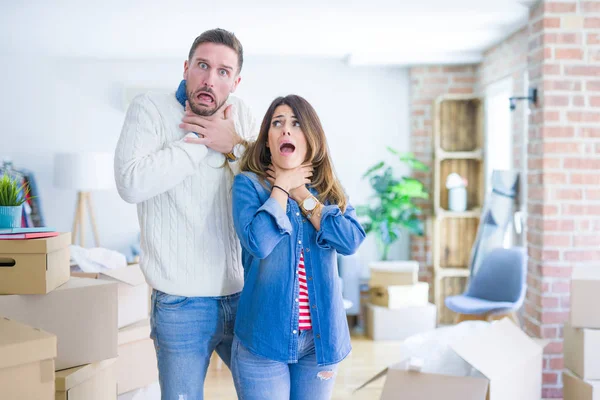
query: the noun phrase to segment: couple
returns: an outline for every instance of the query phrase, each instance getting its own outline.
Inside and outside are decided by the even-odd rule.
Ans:
[[[366,236],[334,173],[320,120],[311,105],[298,95],[276,98],[266,113],[255,141],[255,124],[247,105],[230,95],[239,85],[244,52],[239,41],[231,32],[219,29],[204,32],[194,41],[184,66],[184,78],[175,94],[148,94],[137,97],[129,107],[115,155],[115,177],[121,198],[137,205],[142,238],[142,269],[152,289],[151,335],[156,349],[162,398],[166,400],[203,400],[203,386],[211,353],[215,350],[231,370],[239,399],[330,399],[338,364],[351,350],[335,254],[353,254]]]

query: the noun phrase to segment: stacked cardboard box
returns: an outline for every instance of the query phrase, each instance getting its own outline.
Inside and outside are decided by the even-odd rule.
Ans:
[[[115,282],[118,286],[118,358],[115,364],[115,371],[119,396],[124,393],[143,388],[158,381],[158,372],[155,349],[150,336],[150,324],[149,320],[151,291],[138,264],[133,264],[126,267],[98,273],[71,272],[71,276],[95,279],[105,282]]]
[[[600,270],[596,267],[580,267],[573,270],[571,281],[571,302],[570,321],[564,325],[564,355],[565,371],[563,372],[564,400],[595,400],[600,398],[600,350],[600,314],[595,308],[600,300]]]
[[[0,398],[16,400],[50,400],[54,399],[54,377],[55,371],[54,362],[57,352],[56,336],[0,316]]]
[[[401,261],[390,263],[374,263],[370,265],[369,300],[367,307],[367,336],[374,340],[402,340],[410,336],[436,328],[436,307],[428,302],[429,296],[429,283],[418,281],[418,263],[414,261]]]
[[[119,355],[116,365],[118,388],[119,395],[125,393],[138,389],[146,387],[153,383],[158,381],[158,374],[156,354],[153,341],[150,338],[150,321],[147,319],[119,330],[118,341],[118,349]]]
[[[51,396],[29,394],[38,381],[27,379],[11,379],[13,368],[0,368],[0,383],[7,379],[17,384],[9,399],[30,399],[61,398],[71,400],[99,398],[97,393],[104,394],[102,399],[116,399],[117,390],[111,367],[117,354],[117,284],[93,279],[79,278],[70,278],[70,254],[71,234],[65,233],[54,237],[25,240],[0,240],[0,297],[0,316],[52,334],[55,341],[54,356],[49,357],[47,347],[31,346],[28,364],[36,360],[45,360],[40,364],[43,384],[51,388]],[[0,343],[10,341],[12,335],[10,330],[0,329]],[[47,368],[51,357],[52,368]]]

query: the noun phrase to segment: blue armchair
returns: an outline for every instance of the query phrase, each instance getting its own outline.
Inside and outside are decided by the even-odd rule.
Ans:
[[[525,249],[521,247],[497,248],[491,251],[484,259],[476,274],[472,276],[471,281],[465,293],[461,295],[447,297],[445,303],[448,308],[458,314],[456,322],[475,319],[484,320],[496,319],[507,316],[520,326],[516,312],[523,304],[526,292],[527,257]]]

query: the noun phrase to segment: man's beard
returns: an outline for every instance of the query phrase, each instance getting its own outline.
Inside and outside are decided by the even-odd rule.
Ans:
[[[226,99],[219,103],[218,104],[217,99],[214,93],[210,88],[204,87],[195,92],[203,92],[210,93],[215,101],[215,107],[208,108],[205,106],[200,106],[196,104],[196,94],[188,90],[187,95],[188,100],[191,110],[197,115],[205,117],[209,117],[215,114],[221,107],[225,103]]]

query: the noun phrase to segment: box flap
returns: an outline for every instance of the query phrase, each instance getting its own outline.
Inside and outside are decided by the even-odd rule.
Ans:
[[[390,370],[397,369],[404,370],[406,369],[407,361],[404,360],[400,362],[392,365],[382,370],[355,389],[354,392],[356,392],[367,386],[373,382],[387,375]]]
[[[61,290],[69,290],[101,285],[117,285],[116,282],[100,280],[96,279],[85,278],[75,277],[71,277],[66,283],[62,285],[55,289],[56,291]]]
[[[385,261],[383,262],[373,262],[369,263],[370,269],[385,272],[409,272],[418,271],[419,265],[417,261]]]
[[[418,372],[395,369],[389,371],[382,393],[381,400],[416,399],[424,399],[431,400],[435,399],[454,400],[485,400],[488,390],[489,382],[486,378],[476,377],[462,377]]]
[[[406,370],[408,362],[404,360],[381,371],[353,391],[357,392],[373,382],[387,375],[383,390],[381,400],[394,400],[398,399],[398,393],[402,393],[402,395],[408,399],[432,399],[459,400],[484,400],[487,393],[489,382],[486,378],[474,377],[460,377],[411,371]]]
[[[123,328],[119,330],[118,335],[118,346],[140,340],[146,339],[150,337],[151,328],[149,319],[147,319]]]
[[[62,233],[54,237],[34,239],[16,240],[0,240],[0,254],[33,254],[50,253],[69,246],[71,245],[71,232]]]
[[[582,380],[570,370],[564,368],[563,373],[563,395],[564,399],[590,400],[594,400],[598,398],[598,393],[600,393],[600,381],[588,380]]]
[[[60,371],[56,371],[55,376],[55,387],[56,391],[67,391],[94,377],[98,372],[112,365],[116,362],[117,358],[113,358],[99,362],[78,367],[68,369]]]
[[[572,269],[572,273],[571,278],[573,280],[600,280],[600,268],[592,266],[580,266]]]
[[[145,283],[146,281],[144,276],[140,268],[139,264],[135,264],[120,268],[109,270],[101,273],[104,275],[110,277],[118,281],[128,284],[132,286],[137,286]]]
[[[4,317],[0,317],[0,368],[4,368],[28,363],[41,360],[54,359],[57,354],[57,339],[55,335],[12,320]]]
[[[507,375],[518,373],[518,366],[541,354],[543,348],[515,325],[509,319],[505,318],[491,324],[486,328],[455,341],[449,345],[457,354],[492,381]]]

